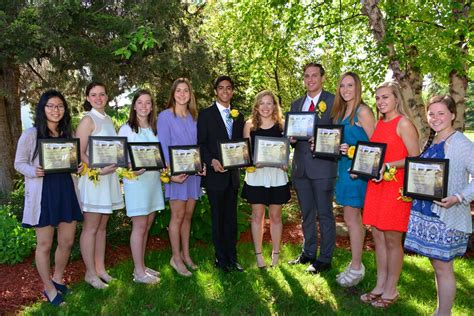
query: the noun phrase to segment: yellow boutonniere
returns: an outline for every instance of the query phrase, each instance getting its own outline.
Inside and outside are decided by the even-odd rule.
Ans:
[[[320,101],[318,105],[317,114],[318,112],[318,116],[320,119],[325,111],[326,113],[327,107],[327,103],[326,105],[325,101]]]
[[[355,152],[355,148],[357,147],[353,146],[350,146],[347,151],[347,156],[349,159],[353,159]]]
[[[398,181],[395,175],[396,175],[397,171],[396,167],[392,167],[390,168],[385,170],[384,174],[383,175],[383,180],[388,181],[390,181],[395,180],[396,182]]]
[[[162,183],[166,184],[170,182],[171,173],[169,169],[167,168],[166,168],[161,172],[160,177],[160,179]]]
[[[254,166],[250,166],[246,168],[246,172],[248,173],[252,173],[256,171],[256,168]]]
[[[233,109],[230,111],[230,115],[233,119],[237,119],[239,115],[239,111],[237,109]]]
[[[412,202],[412,198],[410,197],[404,196],[403,193],[403,187],[400,187],[399,192],[400,196],[396,199],[398,200],[402,200],[404,202]]]
[[[137,175],[130,169],[122,168],[118,168],[117,171],[116,171],[120,178],[124,178],[128,180],[134,180],[138,179]]]

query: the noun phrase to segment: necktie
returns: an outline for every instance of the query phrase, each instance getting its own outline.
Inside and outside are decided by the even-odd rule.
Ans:
[[[231,117],[230,116],[230,109],[226,108],[228,109],[224,109],[225,118],[225,122],[226,129],[230,140],[232,137],[232,126],[233,122]]]
[[[315,110],[315,106],[313,102],[313,100],[311,100],[310,106],[308,110],[308,112],[314,112]]]

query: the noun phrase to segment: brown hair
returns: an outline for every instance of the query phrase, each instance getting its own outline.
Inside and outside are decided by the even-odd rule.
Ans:
[[[283,121],[281,111],[278,100],[272,91],[268,90],[263,90],[256,95],[254,103],[252,110],[251,118],[252,124],[252,130],[255,130],[261,126],[261,118],[258,111],[260,103],[264,96],[269,96],[272,98],[274,105],[274,109],[272,115],[272,120],[278,125],[280,129],[283,129]]]
[[[148,115],[148,122],[154,134],[157,135],[156,116],[156,111],[155,107],[151,93],[148,90],[142,89],[138,91],[134,95],[130,109],[129,118],[127,123],[135,133],[139,133],[139,129],[140,127],[138,119],[136,110],[135,109],[135,105],[139,97],[143,95],[149,95],[151,99],[152,105],[152,111]]]
[[[91,83],[87,85],[85,92],[86,97],[89,96],[90,90],[95,87],[98,86],[103,87],[105,91],[106,95],[107,93],[107,89],[105,85],[100,82],[91,82]],[[83,107],[85,111],[89,111],[93,108],[89,101],[86,99],[83,104]]]
[[[175,92],[179,84],[184,83],[187,85],[190,93],[190,99],[188,103],[187,108],[191,115],[194,121],[196,121],[198,116],[197,107],[192,87],[189,80],[186,78],[177,78],[173,83],[171,89],[169,98],[167,104],[167,108],[172,108],[174,114],[176,117],[176,109],[175,111],[176,103],[174,97]]]
[[[343,79],[349,76],[353,78],[355,83],[355,93],[354,100],[355,98],[355,103],[350,115],[350,124],[354,126],[354,122],[356,114],[357,106],[364,103],[361,98],[362,90],[361,81],[359,77],[356,73],[352,72],[345,72],[340,78],[338,82],[334,104],[331,112],[331,116],[334,122],[336,122],[343,119],[347,108],[347,102],[341,97],[340,88],[341,83]]]
[[[304,72],[310,67],[315,67],[320,69],[320,75],[323,76],[325,75],[325,70],[321,64],[319,63],[313,62],[309,62],[305,64],[303,68],[303,72]]]
[[[430,98],[426,105],[425,109],[427,113],[429,109],[429,108],[432,104],[439,103],[445,104],[450,113],[454,114],[456,119],[457,112],[455,100],[451,96],[447,95],[438,95]],[[427,141],[422,151],[422,153],[431,146],[432,143],[436,134],[434,130],[430,128],[430,133]],[[454,120],[453,121],[452,119],[451,124],[453,124]]]

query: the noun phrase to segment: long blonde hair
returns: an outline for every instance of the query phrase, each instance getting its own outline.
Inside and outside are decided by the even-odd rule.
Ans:
[[[281,111],[278,100],[274,94],[271,90],[263,90],[256,95],[254,103],[252,110],[251,118],[252,126],[252,130],[256,130],[262,125],[261,118],[258,111],[260,103],[264,96],[269,96],[272,98],[274,105],[274,109],[272,115],[272,120],[278,125],[280,129],[283,129],[283,121]]]
[[[353,78],[355,83],[355,94],[354,96],[355,102],[350,115],[350,124],[354,126],[354,122],[356,114],[357,106],[364,103],[361,98],[362,90],[361,80],[357,74],[353,72],[345,72],[340,78],[338,82],[334,104],[331,113],[331,117],[335,123],[339,120],[344,118],[345,113],[347,108],[347,103],[342,97],[340,91],[340,86],[343,79],[349,76]]]
[[[402,95],[400,86],[397,82],[393,81],[386,81],[388,82],[384,82],[377,87],[376,90],[377,91],[382,88],[390,88],[397,101],[395,108],[395,110],[397,113],[402,115],[413,121],[411,115],[411,114]],[[385,115],[381,114],[379,114],[383,117]]]
[[[187,85],[190,93],[190,99],[187,106],[188,110],[190,113],[194,121],[196,121],[198,115],[196,102],[192,87],[189,80],[186,78],[177,78],[173,83],[171,89],[169,98],[167,104],[167,108],[172,108],[174,114],[176,117],[176,102],[174,98],[174,95],[177,88],[179,84],[184,83]]]

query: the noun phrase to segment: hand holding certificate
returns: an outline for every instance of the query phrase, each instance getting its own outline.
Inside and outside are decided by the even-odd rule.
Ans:
[[[449,166],[449,159],[443,159],[423,158],[415,157],[408,157],[405,161],[404,194],[406,196],[427,200],[435,200],[440,201],[447,196],[447,185]]]
[[[241,139],[239,140],[227,141],[223,141],[219,142],[218,146],[219,154],[219,159],[224,169],[228,169],[244,167],[251,166],[252,164],[250,153],[250,144],[248,139]]]
[[[385,143],[366,142],[358,141],[356,147],[352,162],[351,168],[349,172],[358,175],[363,176],[367,178],[379,178],[384,159],[386,147]]]
[[[79,160],[79,139],[39,139],[39,156],[40,162],[45,174],[52,173],[70,172],[72,173],[77,172],[80,161]]]
[[[105,167],[111,165],[116,165],[116,167],[121,167],[128,168],[127,142],[127,138],[125,137],[94,136],[89,136],[89,162],[91,168],[100,168]]]
[[[254,154],[253,159],[255,165],[261,166],[278,167],[288,166],[289,154],[289,138],[255,136]]]

